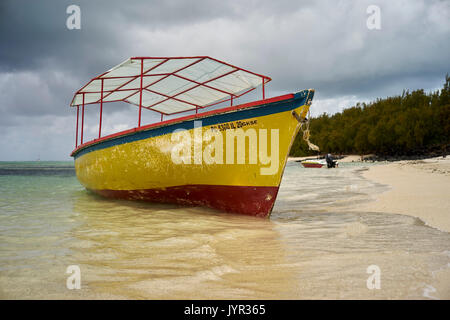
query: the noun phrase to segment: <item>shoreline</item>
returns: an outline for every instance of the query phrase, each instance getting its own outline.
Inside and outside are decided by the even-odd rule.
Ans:
[[[430,226],[446,232],[450,232],[450,159],[446,158],[438,157],[422,160],[408,160],[376,165],[371,167],[362,173],[363,177],[374,182],[390,186],[391,189],[374,196],[374,200],[360,206],[356,209],[366,211],[392,213],[407,215],[419,218],[426,224]]]

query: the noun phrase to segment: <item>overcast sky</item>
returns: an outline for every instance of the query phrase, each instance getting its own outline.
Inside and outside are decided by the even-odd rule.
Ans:
[[[423,88],[428,91],[441,88],[446,74],[450,72],[450,1],[437,0],[379,1],[287,1],[283,0],[195,1],[168,0],[160,1],[62,1],[40,1],[0,0],[0,160],[70,160],[69,153],[74,149],[76,109],[68,107],[73,94],[90,79],[132,56],[173,56],[208,55],[273,78],[265,93],[269,97],[315,87],[316,93],[311,110],[314,116],[326,112],[332,114],[356,103],[401,93],[404,88],[412,89]],[[137,125],[137,107],[107,104],[104,108],[104,133]],[[98,129],[98,105],[87,106],[85,136],[93,138]],[[68,15],[65,10],[72,3],[81,8],[81,30],[70,30],[65,26]],[[381,11],[381,29],[370,30],[367,26],[369,5],[377,5]],[[156,118],[147,110],[143,120],[148,123]]]

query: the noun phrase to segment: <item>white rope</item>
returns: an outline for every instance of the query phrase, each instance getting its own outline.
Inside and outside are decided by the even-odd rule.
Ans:
[[[307,119],[306,121],[301,123],[301,127],[300,128],[303,133],[303,140],[308,144],[309,150],[320,151],[319,147],[316,145],[310,142],[310,132],[309,128],[310,120],[310,113],[308,109],[308,114]],[[303,128],[303,127],[306,122],[306,128]]]

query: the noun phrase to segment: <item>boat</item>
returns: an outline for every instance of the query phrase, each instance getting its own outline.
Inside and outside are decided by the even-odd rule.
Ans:
[[[226,212],[262,217],[268,217],[273,209],[291,146],[299,130],[308,119],[307,115],[315,92],[311,89],[269,98],[265,98],[265,86],[272,78],[230,64],[208,56],[189,57],[133,57],[92,79],[74,94],[71,104],[77,111],[75,148],[71,154],[75,163],[76,177],[85,188],[104,197],[116,199],[136,200],[192,206],[203,206]],[[102,136],[103,105],[110,102],[123,102],[137,106],[137,127]],[[84,142],[84,120],[85,108],[92,104],[99,106],[98,138]],[[262,93],[262,99],[236,105],[236,99],[258,88]],[[154,123],[144,124],[141,117],[144,110],[159,118]]]
[[[305,160],[301,162],[302,166],[306,168],[322,168],[326,163],[324,161],[318,160]]]

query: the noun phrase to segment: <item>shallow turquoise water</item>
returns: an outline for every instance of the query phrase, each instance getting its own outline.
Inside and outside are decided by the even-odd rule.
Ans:
[[[103,199],[84,190],[76,179],[72,162],[0,162],[0,298],[72,299],[85,298],[141,298],[146,299],[189,298],[256,298],[293,299],[314,298],[449,298],[449,288],[439,282],[439,273],[448,273],[450,235],[427,226],[418,219],[407,216],[354,211],[360,203],[368,201],[374,193],[385,191],[388,187],[375,184],[362,178],[360,173],[367,165],[357,163],[343,164],[337,169],[306,169],[293,162],[288,163],[271,219],[262,219],[222,213],[207,209]],[[368,290],[366,283],[368,266],[375,264],[381,268],[382,286],[380,290]],[[81,290],[69,290],[66,286],[68,265],[78,265],[81,270]]]

